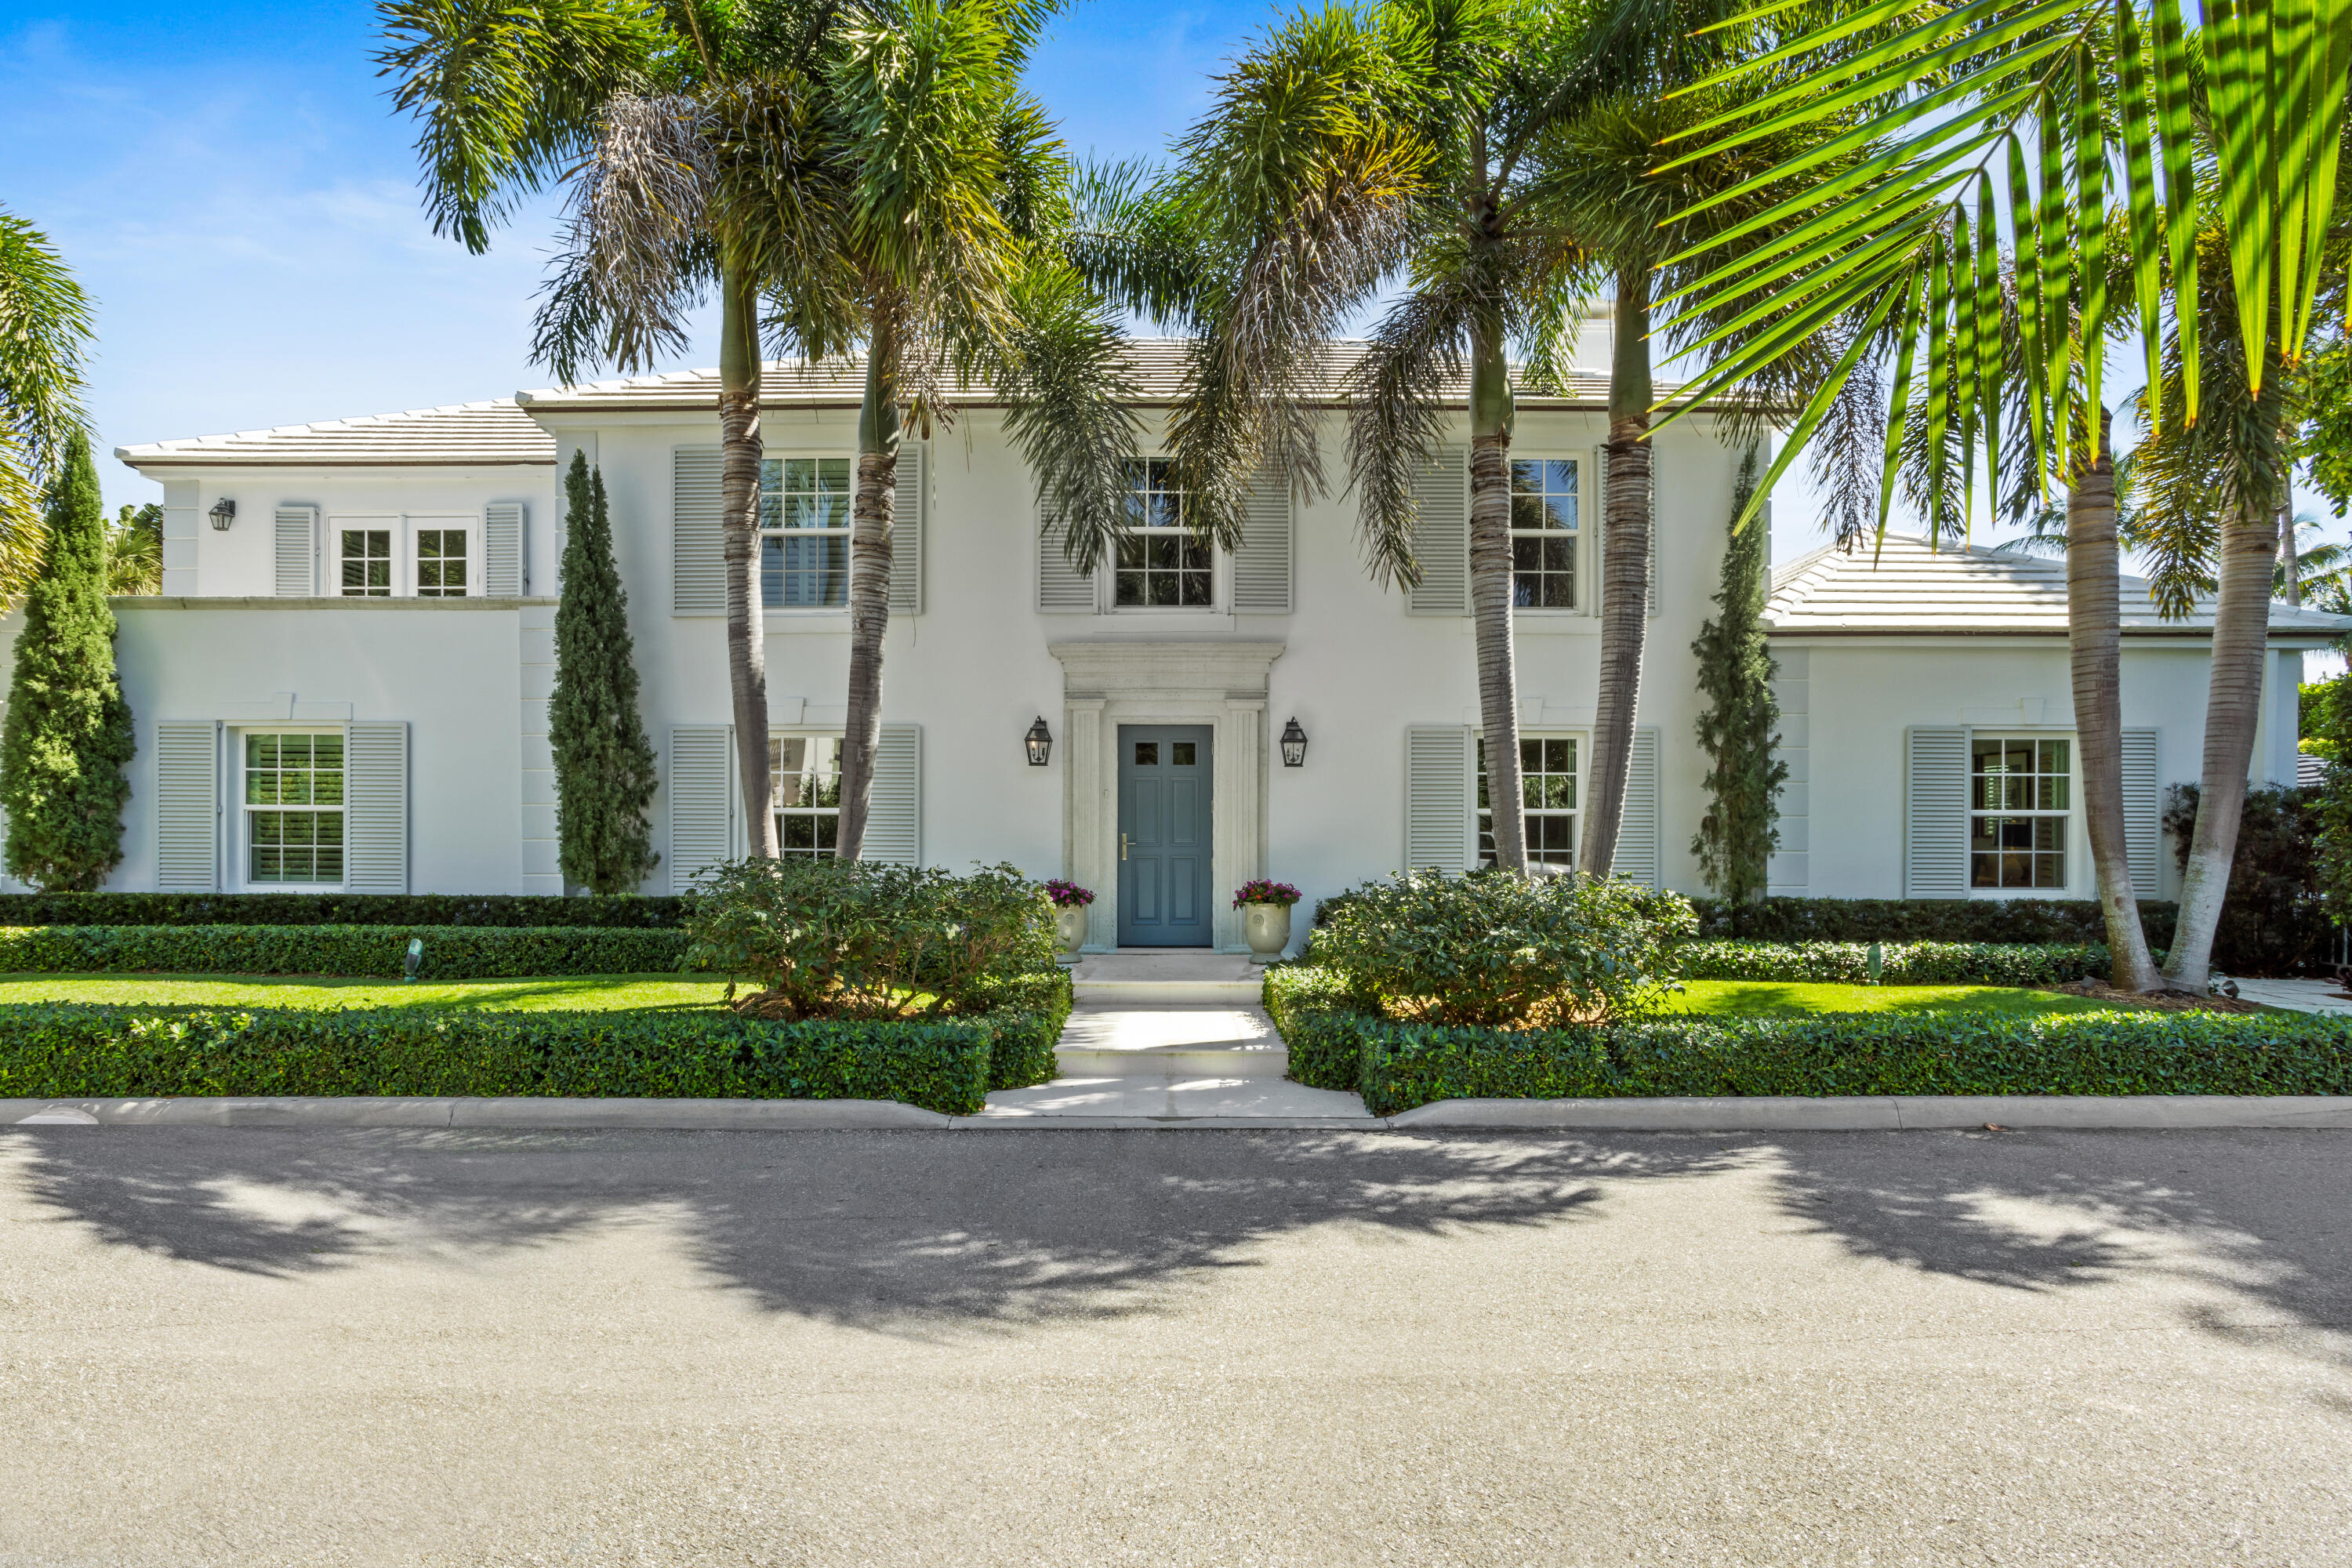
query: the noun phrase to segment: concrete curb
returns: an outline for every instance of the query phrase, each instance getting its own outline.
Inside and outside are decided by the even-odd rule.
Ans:
[[[2091,1096],[1969,1096],[1951,1097],[1751,1098],[1579,1100],[1462,1100],[1433,1102],[1388,1119],[1396,1129],[1440,1127],[1730,1131],[1905,1130],[1969,1128],[1993,1123],[2005,1128],[2147,1129],[2232,1128],[2248,1129],[2352,1129],[2352,1097]]]

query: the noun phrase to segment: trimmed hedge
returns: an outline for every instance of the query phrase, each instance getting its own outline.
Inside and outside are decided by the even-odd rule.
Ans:
[[[69,926],[0,929],[0,973],[152,973],[399,977],[409,940],[423,939],[420,979],[460,980],[661,972],[677,970],[688,942],[684,932],[672,930],[358,925],[334,926]]]
[[[1920,900],[1777,897],[1738,908],[1720,899],[1693,898],[1702,938],[1777,942],[1938,942],[2019,944],[2105,944],[2106,935],[2103,912],[2095,900]],[[2143,900],[2139,906],[2143,927],[2152,946],[2169,946],[2177,916],[2176,904]]]
[[[2089,975],[2105,976],[2111,963],[2109,950],[2103,944],[2011,944],[1922,942],[1882,944],[1881,983],[1898,985],[1939,984],[2029,986],[2062,984]],[[1678,978],[1811,983],[1867,983],[1867,944],[1820,942],[1788,943],[1725,941],[1685,943],[1673,950],[1669,963]]]
[[[1074,1005],[1074,985],[1067,971],[1057,968],[1052,972],[988,979],[981,983],[979,999],[985,1010],[969,1016],[989,1027],[992,1036],[988,1086],[991,1090],[1020,1089],[1050,1082],[1059,1074],[1055,1050]]]
[[[0,926],[423,926],[516,928],[676,929],[681,925],[687,900],[677,897],[583,897],[427,894],[378,895],[283,893],[198,894],[129,892],[0,894]]]
[[[992,1027],[982,1018],[913,1022],[765,1022],[725,1013],[495,1012],[414,1008],[230,1011],[63,1005],[0,1005],[0,1099],[192,1096],[480,1096],[891,1100],[957,1115],[979,1110],[991,1080]]]

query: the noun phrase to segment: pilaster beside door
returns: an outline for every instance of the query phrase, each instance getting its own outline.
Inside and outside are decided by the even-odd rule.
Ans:
[[[1118,727],[1118,823],[1120,855],[1118,869],[1118,940],[1122,946],[1212,946],[1214,909],[1212,865],[1213,725],[1195,726],[1122,726]]]

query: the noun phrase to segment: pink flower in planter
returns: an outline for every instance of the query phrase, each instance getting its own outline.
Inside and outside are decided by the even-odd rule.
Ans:
[[[1303,896],[1297,889],[1289,884],[1264,879],[1255,879],[1243,885],[1234,894],[1233,907],[1239,909],[1249,904],[1269,904],[1287,907],[1298,903]]]

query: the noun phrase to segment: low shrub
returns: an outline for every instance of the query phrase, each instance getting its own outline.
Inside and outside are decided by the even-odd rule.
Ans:
[[[974,1019],[989,1027],[992,1036],[989,1081],[991,1090],[1025,1088],[1052,1081],[1059,1073],[1055,1050],[1074,1005],[1074,986],[1068,972],[1057,967],[1050,971],[986,978],[976,984],[966,1003]]]
[[[393,1008],[337,1011],[155,1009],[60,1005],[0,1005],[0,1099],[194,1096],[480,1096],[891,1100],[957,1115],[979,1110],[991,1079],[991,1028],[985,1020],[769,1022],[729,1014],[492,1012]]]
[[[520,895],[90,892],[0,894],[0,926],[431,926],[513,928],[677,929],[688,900],[677,897],[568,897]]]
[[[1287,1051],[1287,1077],[1309,1087],[1355,1091],[1361,1056],[1360,1022],[1377,1009],[1376,1000],[1351,990],[1346,979],[1332,970],[1309,966],[1269,966],[1263,980],[1262,1001]]]
[[[1712,898],[1692,899],[1701,938],[1779,942],[1940,942],[2016,944],[2105,944],[2106,937],[2103,913],[2096,900],[2016,899],[1896,900],[1780,897],[1740,905]],[[2170,903],[2143,902],[2139,905],[2144,931],[2154,947],[2169,945],[2177,911]]]
[[[537,928],[346,925],[64,926],[0,929],[0,973],[150,973],[399,977],[409,940],[423,940],[420,978],[460,980],[658,972],[678,970],[688,944],[685,932],[660,929]]]
[[[1314,935],[1310,951],[1316,964],[1337,972],[1351,990],[1454,1024],[1489,1025],[1553,1018],[1603,1019],[1638,1015],[1654,1006],[1666,950],[1695,931],[1690,906],[1680,895],[1646,889],[1626,881],[1482,871],[1459,878],[1418,871],[1360,885]]]
[[[2107,947],[2096,944],[2013,944],[1920,942],[1882,944],[1881,983],[1890,984],[1972,984],[2032,986],[2063,984],[2088,975],[2105,976],[2111,963]],[[1867,983],[1867,943],[1816,942],[1784,943],[1742,941],[1703,941],[1680,944],[1668,955],[1667,965],[1678,978],[1801,983]]]
[[[2327,907],[2317,846],[2322,819],[2321,789],[2274,786],[2249,789],[2242,806],[2226,895],[2215,932],[2211,966],[2229,974],[2287,974],[2330,971],[2339,938]],[[2168,793],[2162,826],[2175,850],[2177,862],[2184,870],[2200,792],[2194,783],[2174,785]]]

